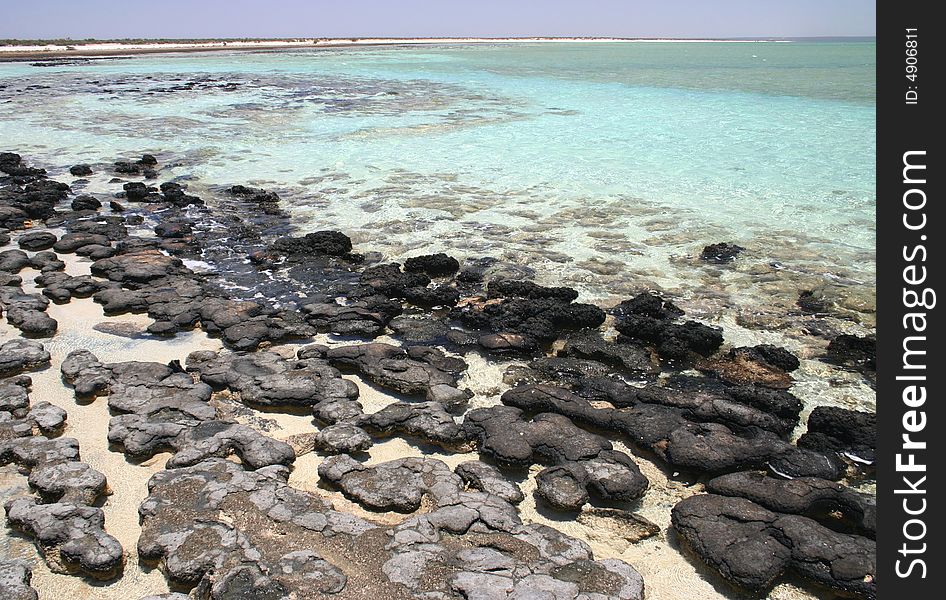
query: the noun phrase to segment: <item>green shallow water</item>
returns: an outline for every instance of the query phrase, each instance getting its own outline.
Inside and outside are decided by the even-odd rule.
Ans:
[[[105,164],[149,150],[171,165],[161,177],[188,177],[194,186],[254,182],[277,189],[300,229],[338,228],[353,235],[360,250],[378,250],[394,258],[442,249],[463,256],[497,256],[535,268],[539,279],[578,285],[585,298],[615,298],[641,287],[658,287],[690,297],[710,285],[730,303],[761,302],[758,275],[792,274],[804,282],[872,288],[874,275],[874,128],[874,42],[793,42],[789,43],[674,43],[485,45],[154,55],[58,67],[0,64],[0,145],[51,166],[88,162]],[[695,259],[704,244],[733,240],[749,249],[743,266],[726,273],[710,272]],[[795,282],[786,282],[784,303],[797,293]]]

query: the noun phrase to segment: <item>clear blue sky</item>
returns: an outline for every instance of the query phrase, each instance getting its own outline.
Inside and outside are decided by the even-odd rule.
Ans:
[[[0,38],[112,38],[135,37],[179,38],[194,37],[363,37],[522,36],[717,37],[773,36],[872,36],[875,32],[875,2],[871,0],[272,0],[119,0],[0,0]]]

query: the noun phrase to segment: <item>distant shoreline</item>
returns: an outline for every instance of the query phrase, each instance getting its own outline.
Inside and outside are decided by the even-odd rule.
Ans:
[[[220,51],[237,51],[375,46],[454,44],[486,44],[549,43],[782,43],[792,41],[784,39],[702,39],[638,38],[526,37],[522,38],[372,38],[326,39],[317,38],[284,40],[201,40],[195,41],[179,40],[157,41],[78,41],[70,45],[56,39],[55,43],[27,45],[0,45],[0,62],[58,58],[84,58],[133,55],[139,54]]]

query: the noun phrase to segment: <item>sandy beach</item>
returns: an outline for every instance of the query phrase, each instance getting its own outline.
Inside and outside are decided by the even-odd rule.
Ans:
[[[780,43],[788,40],[754,40],[643,38],[557,38],[535,37],[499,38],[382,38],[275,40],[227,40],[204,42],[190,42],[186,40],[150,43],[104,42],[77,43],[73,45],[56,44],[36,45],[0,45],[0,61],[75,57],[80,58],[122,56],[142,54],[220,51],[249,51],[386,46],[462,45],[473,44],[533,44],[556,43],[753,43],[763,42]]]

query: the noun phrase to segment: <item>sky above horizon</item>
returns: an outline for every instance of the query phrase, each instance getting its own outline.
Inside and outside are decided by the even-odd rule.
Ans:
[[[36,39],[41,38],[189,38],[212,37],[458,37],[551,36],[673,37],[772,37],[873,36],[875,32],[875,2],[871,0],[532,0],[344,0],[271,0],[267,2],[248,0],[168,0],[155,4],[108,0],[32,0],[28,2],[3,2],[0,38]]]

